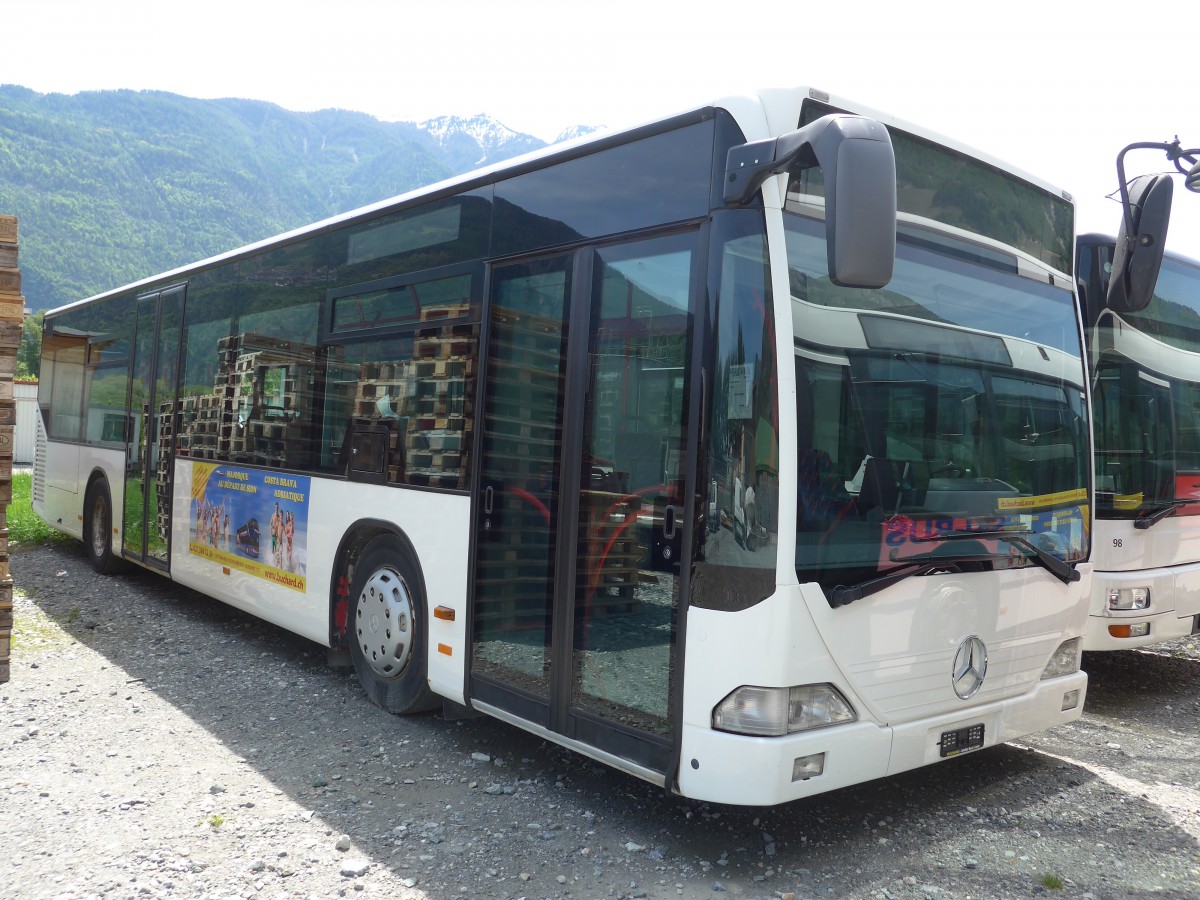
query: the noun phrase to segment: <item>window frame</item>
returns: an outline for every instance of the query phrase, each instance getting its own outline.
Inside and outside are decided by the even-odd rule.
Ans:
[[[357,343],[400,332],[413,332],[446,324],[479,323],[482,318],[482,301],[485,264],[482,259],[399,275],[328,289],[325,295],[325,307],[321,317],[318,343],[320,347]],[[467,314],[457,316],[448,316],[427,320],[416,319],[408,321],[382,323],[378,326],[339,331],[335,326],[337,301],[347,297],[374,292],[397,289],[450,279],[467,274],[471,279]]]

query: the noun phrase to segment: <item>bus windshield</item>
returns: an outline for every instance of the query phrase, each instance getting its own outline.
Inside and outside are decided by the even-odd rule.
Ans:
[[[1064,563],[1080,562],[1087,555],[1088,427],[1083,388],[1081,342],[1071,292],[1018,274],[1013,257],[913,226],[900,228],[894,280],[883,290],[842,289],[828,282],[820,222],[792,211],[784,215],[794,318],[797,374],[799,503],[796,566],[802,581],[817,581],[832,600],[837,589],[878,580],[892,572],[981,571],[1046,563],[1047,556]]]
[[[1178,349],[1200,353],[1200,268],[1166,256],[1163,262],[1151,301],[1143,311],[1121,314],[1138,330]]]
[[[1167,518],[1200,514],[1196,473],[1200,471],[1200,424],[1195,413],[1200,407],[1200,386],[1195,377],[1197,353],[1200,349],[1200,268],[1182,259],[1166,257],[1151,300],[1144,311],[1099,315],[1093,336],[1094,350],[1093,407],[1095,411],[1097,516],[1104,519],[1134,519],[1145,529]]]

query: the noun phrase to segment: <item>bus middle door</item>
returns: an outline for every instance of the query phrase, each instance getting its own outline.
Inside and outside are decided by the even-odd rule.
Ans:
[[[169,568],[170,534],[173,480],[173,432],[180,335],[186,286],[179,285],[140,297],[138,301],[135,339],[132,352],[129,400],[129,417],[132,427],[127,438],[122,538],[124,557],[164,571]]]

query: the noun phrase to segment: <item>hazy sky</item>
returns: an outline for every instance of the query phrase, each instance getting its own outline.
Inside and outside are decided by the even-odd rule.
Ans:
[[[1194,9],[1184,2],[1027,0],[992,3],[874,0],[763,0],[747,3],[645,0],[448,0],[442,3],[374,0],[17,0],[4,6],[0,80],[48,93],[123,88],[163,90],[199,98],[239,97],[265,100],[299,112],[331,107],[361,111],[388,121],[486,113],[513,129],[551,140],[570,124],[619,125],[651,119],[744,88],[811,85],[935,130],[992,154],[1072,193],[1079,203],[1079,230],[1116,231],[1121,210],[1104,196],[1116,190],[1115,155],[1130,142],[1181,139],[1186,147],[1200,147],[1200,90],[1197,85]],[[1200,259],[1200,195],[1187,192],[1178,178],[1168,247]],[[1126,159],[1127,174],[1165,170],[1165,155],[1137,150]]]

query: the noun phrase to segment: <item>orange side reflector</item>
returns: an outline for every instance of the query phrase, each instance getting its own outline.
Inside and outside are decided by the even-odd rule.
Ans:
[[[448,656],[452,656],[453,650],[449,645],[438,643],[438,652]]]
[[[1132,625],[1110,625],[1108,628],[1110,635],[1116,638],[1128,638],[1132,636]]]
[[[455,621],[455,611],[451,608],[443,606],[437,606],[434,611],[434,618],[447,621]]]
[[[227,567],[222,567],[222,570],[223,574],[227,576],[231,574],[231,570]]]

